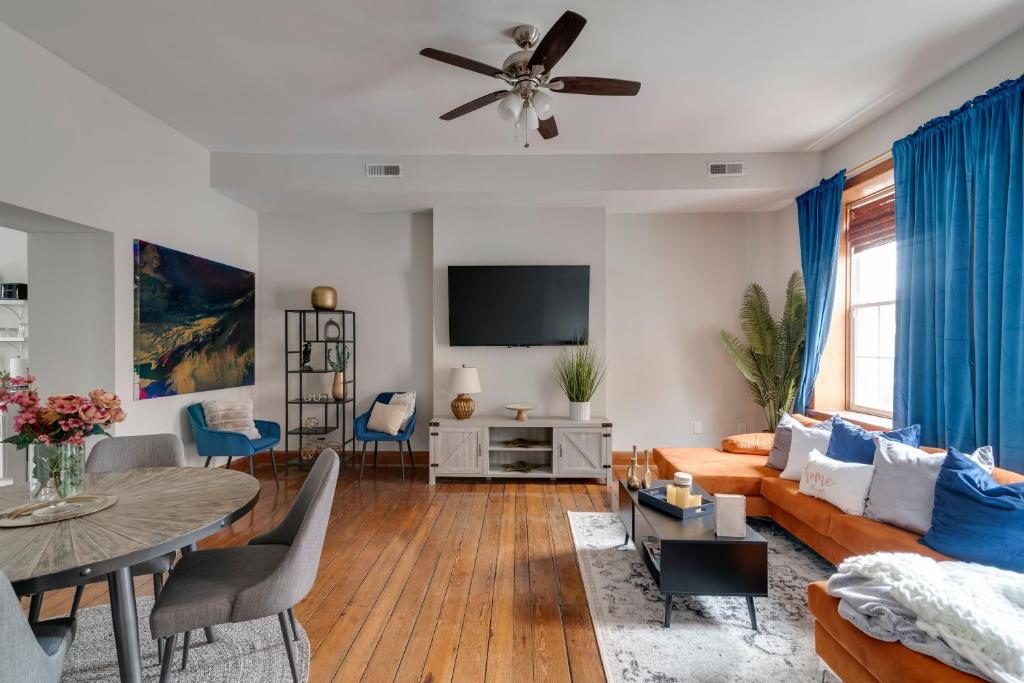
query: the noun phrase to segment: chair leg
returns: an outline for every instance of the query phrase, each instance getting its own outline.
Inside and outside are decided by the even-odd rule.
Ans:
[[[291,626],[294,641],[298,642],[299,638],[295,620],[292,608],[288,608],[287,612]]]
[[[273,449],[270,449],[270,453],[275,481],[275,485],[279,488],[278,472],[275,453]]]
[[[172,661],[177,638],[177,634],[173,634],[164,640],[163,653],[161,661],[160,683],[166,683],[169,681],[171,661]]]
[[[205,461],[204,468],[209,468],[210,465],[212,460],[212,456],[208,456]]]
[[[362,481],[365,464],[366,452],[366,441],[363,441],[362,446],[362,452],[359,477],[360,481]]]
[[[184,634],[182,659],[181,670],[183,671],[186,669],[190,643],[191,639],[191,631],[186,631]]]
[[[226,466],[228,469],[231,467],[233,456],[229,456],[228,459]]]
[[[253,465],[254,456],[249,456],[248,461],[248,467],[250,475],[251,476],[255,477],[254,470],[254,463]]]
[[[31,596],[29,614],[29,623],[33,624],[38,623],[42,605],[44,593],[36,593]]]
[[[397,442],[399,453],[400,458],[401,478],[403,482],[405,479],[405,472],[404,453],[404,449],[401,441]]]
[[[293,683],[299,683],[295,661],[295,656],[293,650],[292,641],[289,635],[285,612],[278,613],[279,622],[288,658],[292,676]]]
[[[75,618],[79,609],[84,592],[85,585],[83,584],[76,587],[71,609],[69,616],[71,618]]]
[[[407,448],[410,460],[410,469],[413,476],[415,476],[415,463],[413,453],[411,446],[411,440],[406,440],[405,444]]]

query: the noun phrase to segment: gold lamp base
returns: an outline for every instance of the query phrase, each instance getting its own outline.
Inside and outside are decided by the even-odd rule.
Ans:
[[[455,418],[461,420],[470,419],[475,409],[475,401],[468,395],[464,393],[460,393],[451,403],[452,412]]]

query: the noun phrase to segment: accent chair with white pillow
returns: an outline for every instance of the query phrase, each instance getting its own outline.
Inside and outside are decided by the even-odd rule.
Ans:
[[[362,452],[360,464],[360,480],[362,480],[365,463],[367,442],[372,442],[374,446],[374,467],[376,470],[379,442],[396,442],[398,446],[402,479],[405,480],[405,450],[408,450],[411,469],[415,468],[411,445],[411,438],[416,424],[415,392],[383,392],[378,394],[370,410],[357,417],[354,422],[354,438],[362,443]],[[408,402],[408,398],[411,394],[412,406]],[[395,397],[404,397],[395,401]]]
[[[227,467],[236,456],[248,458],[248,467],[250,475],[254,476],[254,456],[265,451],[269,451],[275,479],[275,484],[279,484],[274,448],[280,441],[280,425],[276,422],[253,419],[252,400],[236,402],[203,401],[187,407],[198,454],[206,459],[205,467],[209,467],[212,457],[228,457]]]

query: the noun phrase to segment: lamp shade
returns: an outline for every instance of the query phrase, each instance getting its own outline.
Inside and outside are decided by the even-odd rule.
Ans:
[[[537,130],[539,127],[539,118],[536,109],[531,105],[529,104],[523,108],[520,119],[521,123],[525,126],[527,130]]]
[[[511,91],[503,97],[498,106],[498,111],[503,120],[510,122],[517,121],[521,113],[523,106],[523,101],[521,96],[514,91]]]
[[[531,100],[533,105],[537,112],[539,119],[547,119],[553,114],[552,107],[552,97],[543,91],[538,90],[533,93]]]
[[[481,393],[481,388],[477,368],[464,366],[459,368],[452,368],[450,372],[448,387],[449,393],[462,394],[468,394]]]

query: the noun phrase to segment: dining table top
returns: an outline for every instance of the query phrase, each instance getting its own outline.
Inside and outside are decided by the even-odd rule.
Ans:
[[[246,514],[254,506],[259,495],[259,482],[244,472],[221,468],[169,467],[85,474],[84,493],[117,495],[117,502],[111,507],[80,517],[33,526],[0,528],[0,569],[21,594],[72,584],[84,577],[101,575],[177,550],[212,534]],[[28,503],[27,484],[0,487],[0,510]]]

